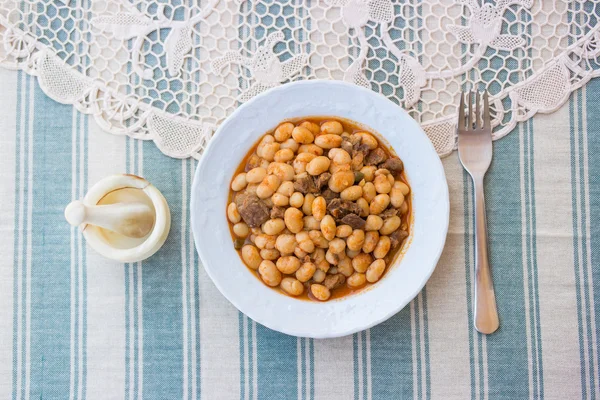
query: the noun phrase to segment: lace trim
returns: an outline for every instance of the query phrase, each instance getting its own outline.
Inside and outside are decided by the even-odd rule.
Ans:
[[[135,94],[116,89],[99,79],[92,78],[80,72],[52,47],[19,28],[22,15],[9,12],[0,16],[0,65],[13,69],[20,69],[38,77],[39,84],[47,95],[60,103],[71,104],[83,113],[92,114],[100,126],[108,132],[144,140],[153,140],[163,153],[175,158],[200,157],[217,124],[236,106],[230,101],[222,114],[197,119],[153,106]],[[390,0],[325,0],[329,10],[339,10],[340,20],[350,34],[354,55],[341,75],[326,76],[373,88],[373,80],[369,57],[374,26],[378,27],[378,37],[397,62],[397,87],[402,88],[401,103],[405,108],[415,110],[423,101],[423,91],[436,79],[453,78],[467,73],[481,62],[491,60],[487,50],[510,52],[525,45],[525,39],[502,28],[506,12],[516,6],[526,10],[532,6],[533,0],[499,0],[494,4],[468,0],[458,1],[467,10],[463,25],[447,24],[447,31],[465,46],[475,49],[469,59],[457,67],[437,70],[424,68],[414,51],[401,48],[390,34],[390,28],[396,26],[397,8]],[[512,130],[518,122],[526,120],[538,112],[550,113],[558,109],[568,98],[571,93],[599,74],[600,36],[598,24],[581,34],[557,56],[519,82],[495,93],[492,99],[494,139],[499,139]],[[131,4],[126,11],[91,17],[88,22],[91,26],[114,39],[131,42],[131,72],[144,80],[154,79],[155,70],[147,65],[144,42],[154,33],[169,30],[164,39],[164,68],[170,77],[184,73],[187,63],[197,47],[194,42],[199,23],[205,21],[219,7],[230,7],[219,0],[212,0],[207,6],[189,18],[180,21],[168,18],[164,6],[159,6],[149,18]],[[302,51],[308,38],[291,39],[282,28],[265,35],[260,46],[227,51],[209,61],[212,72],[226,80],[237,75],[242,84],[236,100],[243,103],[262,91],[295,79],[323,78],[319,71],[326,63],[319,64],[312,59],[315,53]],[[420,122],[441,157],[451,153],[456,147],[456,112]],[[297,44],[294,54],[282,55],[281,44]],[[235,4],[244,15],[244,0]],[[309,42],[318,49],[319,40]]]

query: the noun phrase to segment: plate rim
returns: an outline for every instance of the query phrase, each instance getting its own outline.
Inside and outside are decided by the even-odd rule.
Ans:
[[[207,267],[206,256],[201,249],[195,225],[197,204],[196,205],[200,171],[205,167],[208,157],[201,157],[195,171],[190,194],[190,223],[196,249],[205,271],[219,291],[235,308],[253,320],[273,330],[286,334],[299,337],[307,337],[319,339],[341,337],[368,329],[385,321],[403,309],[420,293],[431,276],[436,269],[445,246],[449,226],[450,210],[449,191],[446,177],[442,162],[433,145],[422,128],[405,110],[382,95],[366,88],[341,81],[316,79],[291,82],[284,85],[274,87],[256,96],[240,106],[220,124],[213,137],[203,152],[209,153],[216,142],[215,138],[220,137],[228,127],[229,123],[255,103],[268,96],[274,96],[279,92],[285,92],[299,86],[324,85],[336,85],[350,87],[354,90],[362,91],[365,95],[378,97],[379,101],[384,100],[395,106],[398,112],[409,118],[426,141],[430,151],[436,155],[435,168],[439,170],[443,186],[440,191],[443,196],[443,221],[440,221],[440,229],[443,233],[441,242],[433,258],[433,266],[410,294],[406,296],[404,300],[400,301],[386,313],[379,318],[374,319],[366,323],[357,323],[354,327],[340,331],[329,331],[315,334],[308,330],[304,332],[288,330],[285,325],[275,325],[269,321],[265,321],[254,314],[236,300],[227,295],[227,291],[222,286],[220,281],[216,279],[211,268]]]

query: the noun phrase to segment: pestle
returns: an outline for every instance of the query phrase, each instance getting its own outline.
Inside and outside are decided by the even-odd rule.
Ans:
[[[155,212],[147,205],[139,202],[125,203],[119,203],[104,205],[87,206],[81,201],[77,200],[70,203],[65,210],[65,217],[70,224],[74,226],[78,226],[84,223],[93,225],[133,238],[142,238],[148,234],[154,226],[155,218]]]

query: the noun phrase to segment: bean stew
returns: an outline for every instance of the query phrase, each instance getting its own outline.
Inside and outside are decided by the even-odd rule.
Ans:
[[[227,213],[234,245],[245,265],[256,273],[265,284],[291,296],[313,300],[324,301],[344,296],[361,290],[380,280],[401,250],[409,232],[411,213],[410,189],[405,176],[403,162],[373,134],[348,121],[326,116],[282,122],[275,130],[264,135],[240,164],[232,180]]]

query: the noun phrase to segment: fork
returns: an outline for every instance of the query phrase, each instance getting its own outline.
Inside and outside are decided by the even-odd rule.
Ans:
[[[491,163],[492,157],[492,142],[489,103],[487,91],[483,95],[483,115],[481,115],[479,92],[475,92],[475,111],[473,115],[473,92],[468,92],[468,110],[465,116],[465,93],[461,93],[460,105],[458,112],[458,149],[460,161],[473,180],[474,188],[475,212],[475,253],[476,257],[475,274],[474,323],[476,330],[485,334],[491,334],[499,328],[499,322],[494,291],[488,256],[486,216],[484,193],[484,177]]]

